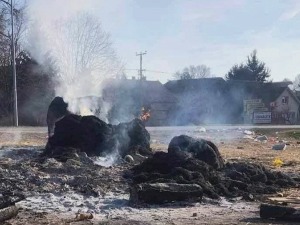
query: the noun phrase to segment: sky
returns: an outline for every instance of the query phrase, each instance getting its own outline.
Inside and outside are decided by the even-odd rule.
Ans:
[[[89,11],[99,18],[105,31],[109,32],[115,48],[126,69],[127,77],[138,76],[139,58],[135,54],[142,51],[147,51],[143,58],[143,66],[146,70],[144,74],[150,80],[158,80],[164,83],[171,79],[173,74],[187,66],[204,64],[211,68],[212,74],[218,77],[224,77],[231,67],[235,64],[244,62],[249,54],[256,48],[258,58],[265,63],[271,69],[271,80],[276,81],[282,81],[285,77],[293,81],[300,72],[300,0],[113,0],[109,1],[105,0],[28,0],[29,7],[35,9],[34,14],[42,20],[48,17],[55,17],[69,12],[80,11]],[[165,73],[151,72],[151,71],[160,71]]]

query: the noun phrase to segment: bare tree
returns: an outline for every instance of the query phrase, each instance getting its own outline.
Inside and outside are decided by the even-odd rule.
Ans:
[[[0,0],[0,65],[7,65],[11,64],[11,20],[10,7],[6,4],[2,4]],[[21,41],[24,35],[26,29],[25,10],[27,5],[26,1],[13,1],[14,26],[14,37],[16,56],[23,50],[22,48]]]
[[[8,121],[9,117],[12,113],[12,105],[13,101],[12,96],[12,79],[10,65],[12,64],[11,51],[11,36],[12,38],[11,29],[11,20],[10,7],[6,3],[0,2],[0,88],[0,122],[6,124],[10,124]],[[16,56],[17,58],[22,50],[21,40],[23,37],[24,32],[26,28],[25,25],[25,16],[24,16],[26,5],[26,1],[13,1],[14,31],[14,37]]]
[[[54,36],[51,41],[53,44],[53,51],[50,52],[50,56],[55,59],[55,62],[60,80],[69,84],[72,84],[77,81],[82,79],[85,75],[94,81],[98,81],[108,75],[114,76],[121,71],[122,67],[117,59],[116,54],[112,46],[110,35],[104,31],[101,24],[96,17],[86,13],[80,13],[75,16],[65,21],[56,23],[55,25],[57,29]]]
[[[182,71],[178,71],[174,74],[174,78],[177,79],[195,79],[212,77],[210,69],[208,66],[202,64],[197,66],[192,65],[188,67],[185,67]]]
[[[300,89],[300,74],[298,74],[295,78],[295,79],[292,85],[291,84],[291,89],[294,91],[299,91]]]

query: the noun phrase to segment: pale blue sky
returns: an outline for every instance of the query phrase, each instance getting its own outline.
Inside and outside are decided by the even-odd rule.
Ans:
[[[116,49],[127,69],[134,69],[139,67],[139,58],[135,56],[136,52],[147,50],[147,54],[144,58],[144,68],[150,70],[169,72],[170,74],[145,73],[148,79],[165,82],[172,77],[172,73],[189,65],[205,64],[210,67],[213,74],[223,77],[233,64],[245,61],[246,57],[253,49],[257,49],[259,58],[271,69],[271,78],[275,81],[279,81],[285,78],[293,79],[300,71],[300,0],[113,0],[109,1],[105,0],[69,0],[63,1],[55,0],[51,1],[35,0],[27,1],[41,10],[41,16],[62,14],[69,10],[89,10],[99,17],[105,30],[110,32]],[[136,71],[128,71],[127,72],[129,77],[137,75]]]

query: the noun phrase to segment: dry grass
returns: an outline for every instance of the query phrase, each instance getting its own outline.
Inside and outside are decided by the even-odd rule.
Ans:
[[[0,132],[0,147],[21,147],[40,146],[45,146],[45,145],[47,141],[47,134],[45,133],[30,133],[12,132]]]
[[[277,157],[283,161],[283,166],[280,168],[282,171],[298,173],[300,172],[300,145],[295,141],[289,141],[287,146],[285,150],[281,151],[272,150],[272,146],[274,145],[274,142],[270,142],[264,143],[256,142],[252,140],[242,140],[227,144],[220,144],[219,149],[225,160],[247,160],[265,165],[270,168],[277,169],[273,164],[273,162]],[[238,150],[238,147],[243,148]]]

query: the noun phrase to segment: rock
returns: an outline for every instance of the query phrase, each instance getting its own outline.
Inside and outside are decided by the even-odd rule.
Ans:
[[[202,127],[199,129],[199,132],[205,133],[206,132],[206,128]]]
[[[249,130],[244,130],[244,132],[243,133],[247,135],[253,135],[253,132]]]
[[[284,143],[281,143],[273,145],[272,150],[285,150],[286,148],[286,144]]]
[[[130,155],[126,155],[124,158],[125,161],[129,163],[133,163],[134,161],[133,157]]]
[[[181,135],[173,138],[172,139],[170,143],[169,142],[168,152],[172,152],[175,149],[192,154],[193,156],[194,157],[205,162],[209,165],[216,169],[219,169],[224,167],[224,161],[219,152],[218,148],[211,142],[206,140],[200,139],[195,139],[191,137],[185,135]]]
[[[168,202],[179,201],[194,199],[201,200],[203,195],[203,191],[200,185],[192,184],[187,184],[165,183],[142,183],[144,184],[139,184],[131,187],[130,194],[130,199],[131,203],[136,204],[145,203],[156,204],[160,204]]]
[[[244,149],[244,147],[238,146],[237,149]]]
[[[262,142],[266,142],[268,140],[267,136],[263,135],[261,136],[257,136],[255,140]]]
[[[197,217],[197,213],[193,213],[192,216],[193,217]]]

